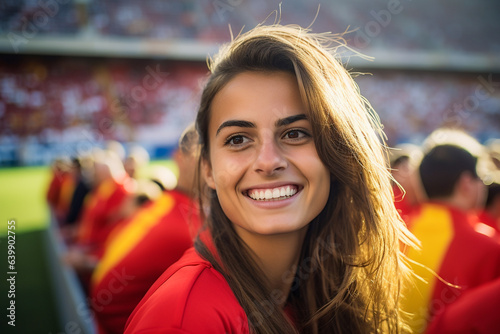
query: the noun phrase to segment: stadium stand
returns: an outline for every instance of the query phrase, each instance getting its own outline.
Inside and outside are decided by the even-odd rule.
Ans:
[[[5,56],[8,61],[0,65],[0,147],[0,165],[28,165],[49,164],[56,156],[67,156],[100,144],[102,140],[114,139],[123,142],[141,141],[148,143],[153,158],[156,148],[175,141],[179,130],[194,117],[199,90],[206,74],[206,66],[202,63],[173,61],[109,59],[27,56],[20,59],[10,56]],[[401,142],[418,142],[437,127],[447,125],[461,127],[483,140],[493,137],[500,132],[500,98],[497,92],[490,92],[495,79],[488,74],[479,75],[473,74],[403,72],[377,70],[370,76],[359,76],[357,80],[362,92],[380,115],[391,145]]]
[[[500,45],[489,37],[500,34],[500,27],[497,16],[500,5],[494,1],[483,0],[471,2],[446,0],[437,2],[430,0],[393,2],[384,0],[369,1],[355,0],[349,2],[350,6],[339,0],[325,2],[290,0],[280,1],[204,0],[200,1],[190,0],[186,1],[178,0],[115,1],[111,0],[97,1],[66,1],[48,0],[43,2],[54,17],[40,28],[40,33],[76,35],[87,29],[101,35],[128,37],[141,37],[167,39],[194,39],[200,41],[226,41],[229,36],[227,26],[231,24],[238,29],[244,25],[251,27],[262,21],[282,3],[282,22],[308,26],[313,20],[320,4],[320,12],[313,26],[313,30],[341,32],[348,27],[358,28],[369,37],[377,33],[376,25],[368,22],[378,22],[384,33],[371,40],[369,47],[413,50],[446,49],[450,51],[493,52],[500,50]],[[5,0],[2,5],[3,9],[0,13],[0,32],[20,32],[24,29],[25,19],[32,19],[41,6],[37,1],[25,0],[21,1]],[[473,17],[481,20],[466,19]],[[489,31],[482,35],[481,31]]]

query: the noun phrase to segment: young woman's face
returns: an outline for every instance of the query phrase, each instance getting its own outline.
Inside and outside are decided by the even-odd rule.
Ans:
[[[221,206],[239,234],[243,231],[257,234],[266,235],[299,231],[321,212],[327,201],[330,184],[330,173],[319,158],[313,140],[311,123],[307,120],[295,76],[284,72],[243,72],[232,79],[215,97],[211,106],[211,116],[209,124],[209,161],[204,163],[204,173],[208,185],[216,190]]]

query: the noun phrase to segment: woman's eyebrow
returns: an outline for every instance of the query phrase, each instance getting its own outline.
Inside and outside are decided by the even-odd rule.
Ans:
[[[276,121],[275,125],[276,127],[280,127],[285,126],[300,120],[307,120],[307,116],[304,114],[299,114],[297,115],[293,115],[285,118],[279,119]]]
[[[250,128],[254,128],[257,126],[253,123],[248,121],[240,120],[229,120],[222,123],[217,130],[216,135],[217,136],[222,129],[226,127],[230,127],[234,126],[237,127]],[[304,114],[300,114],[296,115],[293,115],[285,118],[279,119],[276,121],[275,126],[278,127],[286,126],[287,125],[295,122],[301,120],[307,119],[307,116]]]
[[[232,127],[230,126],[249,128],[254,128],[256,127],[254,123],[248,121],[240,120],[229,120],[222,123],[217,130],[216,135],[217,136],[222,129],[226,127]]]

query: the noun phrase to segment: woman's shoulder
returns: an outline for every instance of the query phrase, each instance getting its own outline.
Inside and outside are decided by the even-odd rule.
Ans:
[[[131,315],[127,324],[126,333],[148,332],[163,333],[198,333],[202,332],[225,333],[248,333],[248,321],[246,315],[223,276],[207,261],[202,259],[192,247],[186,252],[182,258],[168,269],[155,283]]]

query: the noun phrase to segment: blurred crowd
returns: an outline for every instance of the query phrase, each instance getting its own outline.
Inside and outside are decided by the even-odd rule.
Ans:
[[[69,250],[62,259],[77,272],[101,333],[121,333],[129,315],[153,282],[191,246],[202,221],[198,200],[201,181],[196,179],[198,148],[198,135],[192,124],[183,132],[173,158],[179,169],[177,176],[165,167],[151,168],[148,173],[139,172],[149,164],[148,153],[141,146],[126,147],[115,141],[108,141],[104,148],[93,150],[91,154],[67,160],[56,160],[53,164],[53,177],[46,194],[61,235]],[[434,131],[419,144],[401,143],[390,149],[388,165],[394,181],[394,203],[403,220],[420,241],[420,249],[404,249],[416,275],[411,283],[403,289],[402,309],[410,313],[408,323],[414,333],[455,333],[456,329],[468,333],[487,333],[500,328],[496,313],[500,299],[500,139],[491,139],[484,145],[465,131],[442,127]]]
[[[34,57],[20,58],[12,57],[9,62],[0,63],[0,165],[25,165],[48,164],[55,156],[70,155],[106,140],[117,140],[121,142],[150,141],[157,143],[170,143],[174,146],[182,128],[186,126],[194,116],[200,81],[206,73],[206,65],[197,63],[175,62],[157,62],[149,60],[87,60],[71,58],[42,58]]]
[[[402,309],[408,313],[407,319],[413,333],[495,333],[500,329],[497,313],[500,306],[500,139],[492,139],[482,146],[475,138],[465,132],[448,128],[440,128],[433,132],[419,145],[404,143],[393,149],[390,156],[390,165],[394,181],[394,192],[395,206],[410,230],[420,241],[420,249],[404,249],[415,275],[411,283],[403,289]]]
[[[8,0],[2,2],[0,13],[0,33],[21,32],[26,29],[27,21],[34,21],[37,12],[46,7],[52,19],[38,28],[39,34],[72,35],[91,33],[105,36],[158,38],[163,39],[194,39],[202,41],[227,41],[229,37],[228,23],[238,31],[244,26],[252,27],[261,22],[281,5],[283,23],[294,23],[306,27],[313,21],[320,5],[320,12],[312,28],[318,31],[344,32],[347,28],[360,30],[357,46],[361,48],[369,47],[405,50],[438,50],[476,52],[494,52],[500,50],[500,45],[489,37],[500,33],[500,27],[496,15],[499,9],[497,2],[484,0],[474,2],[445,0],[437,2],[430,0],[414,2],[391,2],[380,0],[367,2],[360,0],[350,1],[350,6],[339,0],[326,2],[290,0],[258,1],[223,0],[184,1],[178,0],[116,1],[112,0],[98,1],[64,1]]]
[[[156,145],[174,144],[181,131],[193,118],[200,89],[207,73],[206,65],[196,62],[102,59],[86,59],[55,57],[10,57],[9,62],[0,63],[0,166],[48,164],[55,156],[70,155],[81,146],[92,146],[103,140],[115,140],[126,142],[152,143]],[[500,93],[496,77],[489,75],[379,71],[369,75],[363,75],[356,78],[362,93],[370,102],[380,116],[390,145],[406,142],[418,143],[436,127],[447,125],[462,128],[476,136],[482,143],[500,133]],[[154,155],[154,150],[147,149],[149,153]]]
[[[234,33],[253,27],[281,7],[280,18],[283,24],[292,23],[306,27],[312,23],[312,31],[352,32],[344,36],[348,44],[365,52],[367,48],[380,48],[384,50],[433,50],[441,52],[470,52],[486,55],[500,52],[500,42],[491,37],[500,32],[500,24],[495,15],[499,8],[496,2],[483,0],[472,3],[465,1],[436,1],[402,2],[389,12],[389,2],[382,0],[367,2],[360,0],[351,1],[349,7],[339,1],[323,3],[317,1],[305,2],[296,0],[276,1],[236,1],[232,0],[174,1],[151,0],[145,1],[111,1],[5,0],[0,5],[0,35],[9,39],[67,35],[83,38],[95,36],[153,38],[172,40],[196,40],[202,42],[226,42],[230,40],[230,26]],[[121,142],[141,142],[155,156],[156,146],[174,146],[181,129],[192,119],[201,85],[206,76],[206,65],[201,62],[160,61],[133,59],[92,59],[22,55],[3,55],[0,64],[0,166],[34,165],[49,164],[57,155],[72,155],[82,146],[92,146],[103,140],[117,140]],[[500,132],[500,98],[497,80],[487,73],[480,76],[472,74],[398,72],[384,71],[368,78],[361,76],[357,79],[362,92],[380,115],[391,146],[403,142],[419,142],[435,128],[444,125],[460,127],[476,136],[482,143]],[[276,19],[271,15],[268,21]],[[481,95],[477,95],[479,85]]]
[[[82,290],[87,296],[88,305],[95,313],[100,333],[122,333],[128,316],[152,283],[193,244],[193,239],[201,225],[194,181],[197,168],[197,153],[198,137],[192,124],[185,130],[173,155],[173,159],[179,171],[175,175],[170,169],[161,165],[149,166],[149,154],[140,146],[126,147],[115,141],[107,141],[105,148],[96,148],[89,154],[74,158],[70,161],[62,159],[55,160],[52,167],[53,175],[47,191],[47,200],[53,213],[54,228],[66,246],[66,251],[61,256],[64,264],[74,269],[80,279]]]

